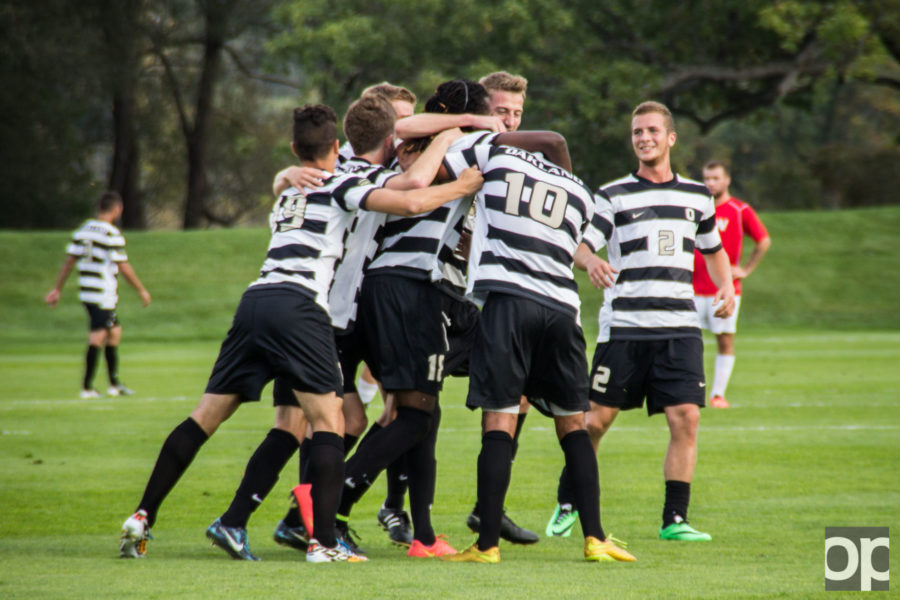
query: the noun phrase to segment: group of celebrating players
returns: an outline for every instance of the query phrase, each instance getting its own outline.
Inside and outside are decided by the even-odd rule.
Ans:
[[[292,150],[301,163],[277,174],[274,185],[277,198],[270,217],[272,236],[259,277],[244,293],[199,404],[166,438],[136,511],[123,525],[119,551],[123,557],[143,557],[160,506],[203,444],[243,402],[259,400],[263,387],[274,379],[275,423],[250,459],[230,507],[206,530],[213,543],[237,559],[254,560],[245,528],[251,514],[273,488],[283,468],[300,446],[300,478],[291,507],[274,532],[275,541],[304,551],[308,562],[367,561],[348,528],[351,509],[383,471],[388,471],[388,495],[377,517],[394,543],[407,547],[410,557],[489,563],[500,562],[499,540],[533,544],[539,536],[516,525],[503,511],[512,465],[529,405],[552,418],[566,462],[559,481],[557,505],[546,534],[567,536],[579,520],[586,561],[635,561],[622,542],[606,535],[600,517],[597,447],[619,410],[647,406],[648,414],[665,413],[671,436],[664,463],[665,499],[659,538],[683,541],[710,540],[686,521],[695,461],[699,410],[705,403],[702,342],[692,283],[696,249],[715,284],[710,308],[716,318],[729,318],[736,308],[732,268],[716,227],[715,204],[706,186],[673,173],[668,155],[677,138],[671,112],[659,102],[643,102],[632,111],[631,138],[639,169],[594,191],[573,173],[565,139],[550,131],[519,131],[526,91],[524,78],[500,71],[475,81],[457,80],[442,83],[417,115],[413,93],[386,83],[368,88],[349,108],[342,123],[348,145],[338,142],[337,115],[326,105],[308,105],[294,110]],[[446,375],[469,376],[467,407],[482,410],[482,446],[477,462],[477,502],[466,523],[479,535],[472,547],[459,551],[434,531],[430,517],[436,482],[435,446],[441,415],[439,392]],[[588,370],[574,266],[586,270],[593,285],[606,288],[593,364]],[[386,411],[366,432],[365,391],[354,384],[362,362],[381,386]],[[408,484],[409,513],[403,510],[403,495]],[[606,245],[608,262],[595,254]]]

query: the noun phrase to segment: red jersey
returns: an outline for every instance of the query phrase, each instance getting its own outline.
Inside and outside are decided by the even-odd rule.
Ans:
[[[731,196],[727,201],[716,207],[715,212],[716,223],[722,243],[732,265],[738,265],[741,257],[743,239],[745,235],[749,235],[757,243],[768,236],[767,230],[752,207],[746,203]],[[693,283],[695,295],[714,296],[717,288],[710,278],[703,255],[695,250]],[[735,294],[741,294],[740,280],[734,280]]]

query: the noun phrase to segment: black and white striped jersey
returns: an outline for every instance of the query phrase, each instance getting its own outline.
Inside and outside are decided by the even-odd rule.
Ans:
[[[89,219],[79,229],[74,232],[71,240],[67,247],[67,254],[78,257],[77,263],[79,290],[79,298],[83,303],[95,304],[104,309],[110,310],[115,308],[118,300],[117,285],[118,263],[127,261],[124,235],[113,225],[99,219]]]
[[[459,198],[427,213],[411,217],[389,215],[386,221],[383,241],[368,269],[368,273],[386,273],[433,281],[441,281],[443,264],[453,253],[458,243],[464,219],[471,205],[471,198]],[[479,145],[489,145],[497,134],[481,131],[461,137],[450,145],[448,152],[468,150]]]
[[[448,153],[445,158],[449,171],[457,176],[468,166],[478,166],[483,171],[484,185],[476,196],[475,228],[469,258],[467,294],[480,304],[490,292],[501,292],[526,297],[554,309],[579,317],[580,301],[572,270],[574,253],[580,242],[584,242],[595,251],[604,245],[606,236],[612,231],[611,215],[608,204],[599,202],[591,191],[580,179],[559,166],[521,149],[504,146],[477,146],[463,152]]]
[[[336,268],[333,282],[329,295],[329,302],[332,324],[337,329],[348,330],[356,319],[359,294],[366,269],[373,258],[378,248],[387,214],[373,211],[362,210],[357,213],[348,231],[345,243],[345,253]],[[339,168],[339,171],[368,179],[378,187],[384,187],[387,181],[400,173],[380,165],[375,165],[364,159],[356,157],[344,161]]]
[[[608,244],[609,263],[619,271],[614,287],[604,290],[604,303],[600,311],[598,343],[613,340],[648,340],[701,335],[698,316],[694,307],[692,282],[695,246],[701,253],[713,253],[722,247],[716,226],[714,201],[704,184],[676,175],[672,182],[654,183],[632,174],[600,187],[598,195],[608,198],[612,205],[615,227]]]
[[[313,292],[316,302],[329,313],[328,298],[337,262],[343,256],[345,236],[358,210],[364,208],[367,196],[379,187],[367,179],[348,173],[328,173],[321,187],[314,189],[306,188],[302,191],[292,187],[285,191],[276,202],[270,215],[270,225],[272,236],[259,278],[249,285],[294,284]]]

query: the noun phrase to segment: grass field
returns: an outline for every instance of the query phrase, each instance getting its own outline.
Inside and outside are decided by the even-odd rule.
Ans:
[[[824,591],[823,560],[825,526],[888,526],[900,532],[900,319],[897,314],[900,208],[840,213],[763,215],[775,241],[769,257],[747,286],[736,370],[728,393],[733,409],[703,412],[690,516],[698,528],[713,533],[713,543],[687,545],[655,540],[663,494],[661,463],[667,439],[664,421],[635,412],[622,414],[600,449],[603,519],[607,530],[628,541],[638,563],[603,565],[583,563],[578,528],[571,538],[543,539],[533,547],[501,546],[503,562],[496,566],[414,562],[389,544],[374,519],[384,489],[379,483],[354,510],[353,524],[373,560],[363,565],[307,565],[300,554],[272,543],[271,530],[282,515],[297,468],[292,461],[270,497],[249,522],[250,541],[261,563],[237,563],[206,542],[204,528],[227,507],[247,459],[272,423],[268,402],[243,408],[207,444],[163,506],[146,561],[117,559],[118,529],[137,501],[164,437],[194,407],[242,289],[254,275],[267,240],[262,230],[129,234],[130,260],[154,295],[154,305],[141,311],[131,290],[123,289],[121,311],[127,336],[121,352],[123,379],[140,392],[134,398],[77,400],[85,320],[70,281],[61,308],[51,312],[39,305],[61,262],[66,233],[0,233],[0,598],[296,598],[424,597],[475,598],[833,597]],[[433,521],[459,547],[472,542],[463,522],[474,498],[479,416],[464,409],[465,379],[445,384],[443,425],[438,444],[439,478]],[[526,423],[507,501],[508,511],[519,523],[542,532],[555,501],[556,478],[563,459],[549,421],[534,413]],[[598,294],[585,289],[585,330],[591,341]],[[890,568],[896,580],[900,571],[896,542]]]

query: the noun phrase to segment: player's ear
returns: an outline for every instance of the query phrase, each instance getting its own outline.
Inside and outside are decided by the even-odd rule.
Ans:
[[[299,154],[298,154],[296,146],[294,142],[292,140],[291,145],[291,149],[293,154],[298,158],[299,158]]]

